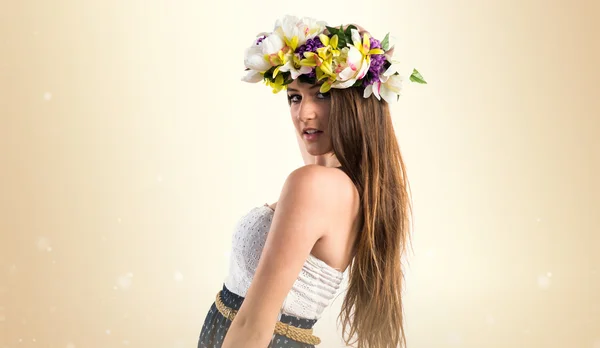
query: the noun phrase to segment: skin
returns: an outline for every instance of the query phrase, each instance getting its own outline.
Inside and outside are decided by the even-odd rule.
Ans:
[[[341,166],[335,155],[332,151],[330,134],[328,129],[330,102],[330,98],[328,94],[319,93],[319,85],[312,85],[295,81],[287,87],[287,96],[290,109],[291,119],[295,127],[297,137],[302,154],[306,164],[316,164],[328,167],[337,167]],[[302,130],[306,127],[318,129],[324,132],[318,136],[317,141],[309,141],[304,135]]]
[[[336,167],[341,165],[332,153],[328,127],[330,100],[328,96],[319,93],[319,88],[295,81],[287,87],[290,112],[303,157],[308,164],[292,172],[286,180],[278,202],[271,207],[275,210],[270,230],[254,277],[244,301],[223,342],[222,348],[266,348],[271,339],[282,304],[297,278],[310,253],[340,271],[345,270],[352,258],[352,245],[358,229],[359,197],[358,192],[348,176]],[[308,141],[302,134],[303,127],[312,127],[323,131],[316,141]]]

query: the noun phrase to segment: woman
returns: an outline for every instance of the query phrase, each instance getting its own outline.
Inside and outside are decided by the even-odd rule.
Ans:
[[[369,33],[353,25],[332,28],[314,20],[287,16],[276,23],[274,32],[261,34],[246,52],[245,63],[248,73],[244,80],[250,82],[265,81],[276,93],[286,88],[290,112],[306,165],[292,172],[286,180],[278,202],[254,208],[238,222],[234,235],[229,275],[205,319],[198,347],[246,348],[283,347],[312,348],[321,341],[313,335],[312,328],[339,288],[345,271],[349,272],[349,283],[340,314],[347,344],[356,340],[358,347],[395,347],[405,342],[401,293],[402,279],[401,259],[408,239],[410,207],[407,182],[403,163],[390,116],[388,104],[399,96],[402,77],[396,72],[386,38],[381,42],[370,37]],[[411,80],[425,83],[414,69]]]

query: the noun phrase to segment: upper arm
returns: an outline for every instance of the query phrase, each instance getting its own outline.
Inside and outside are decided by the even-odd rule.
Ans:
[[[236,317],[243,323],[250,324],[254,330],[266,332],[273,329],[282,304],[297,278],[315,243],[326,234],[332,223],[335,204],[332,192],[335,188],[335,176],[326,168],[316,165],[309,165],[300,168],[291,173],[284,184],[257,269],[245,299]]]

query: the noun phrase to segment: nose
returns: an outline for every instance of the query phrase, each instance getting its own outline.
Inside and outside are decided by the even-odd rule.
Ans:
[[[306,100],[302,100],[302,101],[299,107],[297,117],[299,121],[305,122],[312,119],[316,118],[317,114],[317,110],[316,106],[313,102]]]

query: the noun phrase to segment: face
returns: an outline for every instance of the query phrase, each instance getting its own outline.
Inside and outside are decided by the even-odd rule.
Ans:
[[[287,96],[293,123],[298,133],[302,138],[308,153],[314,156],[326,154],[332,151],[330,134],[328,127],[331,100],[328,92],[324,94],[319,92],[319,85],[308,84],[295,80],[287,86]]]

